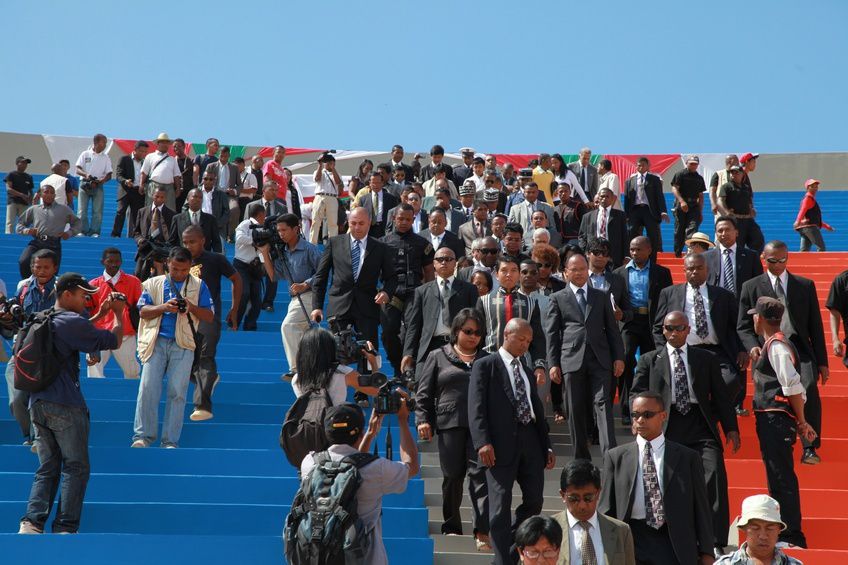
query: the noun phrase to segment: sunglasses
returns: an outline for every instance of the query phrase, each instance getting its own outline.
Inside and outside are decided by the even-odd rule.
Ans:
[[[575,504],[581,502],[581,500],[586,503],[591,503],[598,498],[598,493],[592,494],[586,494],[582,496],[576,495],[569,495],[565,496],[565,500],[570,503],[574,503]]]
[[[549,263],[541,263],[540,262],[539,267],[544,268],[553,268],[553,264]]]
[[[542,557],[548,560],[556,559],[559,555],[559,550],[547,550],[540,552],[541,551],[523,549],[521,552],[527,559],[536,560]]]
[[[785,257],[781,259],[773,258],[767,258],[766,261],[771,264],[778,264],[778,263],[782,264],[787,262],[788,258],[789,257]]]
[[[468,328],[462,328],[460,331],[464,334],[470,336],[474,335],[477,336],[482,336],[482,331]]]
[[[483,248],[485,249],[480,249],[479,252],[484,255],[495,255],[499,252],[497,251],[499,250],[495,249]]]
[[[495,184],[495,180],[485,180],[485,184],[487,185],[491,185]]]
[[[642,418],[646,420],[650,420],[661,412],[649,411],[640,412],[636,411],[631,411],[631,416],[632,420],[637,420]]]
[[[435,257],[434,260],[435,261],[442,264],[451,262],[456,261],[456,259],[452,257]]]
[[[686,330],[688,326],[684,324],[672,325],[668,324],[670,325],[665,325],[663,326],[666,331],[672,332],[676,331],[678,332],[682,332]]]

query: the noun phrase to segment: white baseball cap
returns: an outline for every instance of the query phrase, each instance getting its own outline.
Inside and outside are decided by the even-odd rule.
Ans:
[[[781,519],[779,502],[767,495],[761,494],[747,497],[742,501],[742,513],[737,524],[740,528],[746,526],[750,520],[754,519],[781,524],[782,529],[786,529],[786,525]]]

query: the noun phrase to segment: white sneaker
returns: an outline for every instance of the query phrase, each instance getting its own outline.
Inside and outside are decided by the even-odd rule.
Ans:
[[[213,414],[209,411],[205,410],[197,409],[192,412],[190,416],[190,420],[195,421],[202,421],[209,420],[213,418]]]
[[[93,238],[99,238],[99,234],[95,233],[90,236]]]
[[[166,449],[177,449],[177,446],[173,444],[168,444],[163,447]]]
[[[131,446],[133,448],[147,448],[148,446],[147,442],[143,439],[134,440]]]
[[[30,522],[26,520],[20,522],[18,534],[43,534],[43,530],[38,528]]]

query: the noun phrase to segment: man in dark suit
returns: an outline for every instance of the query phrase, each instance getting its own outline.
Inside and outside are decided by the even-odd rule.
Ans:
[[[313,309],[310,318],[318,323],[323,317],[323,306],[332,270],[332,285],[329,289],[328,310],[342,326],[350,324],[376,347],[381,306],[388,303],[394,293],[397,283],[393,257],[388,246],[369,235],[370,219],[366,210],[357,207],[349,216],[349,233],[330,238],[312,281]],[[378,281],[382,281],[382,288],[378,290]]]
[[[140,209],[144,206],[145,196],[144,189],[140,184],[141,167],[149,149],[148,142],[139,139],[136,143],[132,154],[121,157],[116,168],[116,178],[118,182],[117,199],[117,208],[111,236],[120,237],[123,230],[125,215],[128,223],[128,233],[132,234],[134,230],[136,217]]]
[[[828,381],[829,374],[827,353],[819,304],[814,281],[787,272],[789,254],[786,244],[780,241],[770,241],[764,248],[762,258],[766,261],[767,269],[765,273],[746,282],[741,289],[737,329],[744,345],[754,363],[760,358],[763,341],[755,332],[752,316],[746,313],[755,307],[758,297],[765,296],[779,299],[785,306],[781,330],[798,351],[802,384],[805,388],[807,397],[804,409],[806,420],[816,432],[817,438],[812,442],[802,441],[804,448],[801,463],[816,464],[821,461],[816,451],[820,446],[822,410],[817,381],[821,377],[822,386]]]
[[[657,348],[662,347],[666,341],[663,331],[663,320],[668,313],[674,311],[684,312],[693,331],[689,332],[687,343],[691,346],[709,351],[716,355],[720,363],[722,378],[727,386],[731,401],[735,400],[741,386],[741,371],[747,366],[748,356],[736,330],[738,303],[735,297],[729,292],[723,289],[706,283],[708,276],[706,264],[703,254],[689,254],[684,261],[684,268],[687,282],[665,288],[660,294],[654,317],[653,338]]]
[[[588,262],[583,255],[572,255],[566,265],[565,274],[569,282],[566,288],[551,295],[544,323],[547,340],[547,361],[551,380],[555,383],[565,382],[570,408],[569,428],[572,439],[575,458],[591,459],[586,423],[590,407],[594,407],[600,436],[600,446],[603,453],[616,445],[612,419],[611,376],[620,377],[624,369],[624,349],[612,305],[607,294],[588,285]]]
[[[474,148],[464,147],[459,150],[463,162],[462,164],[454,165],[452,172],[452,181],[457,186],[461,186],[464,181],[473,175],[473,171],[471,167],[475,154]]]
[[[457,313],[464,308],[475,308],[478,298],[477,287],[455,276],[456,256],[452,249],[444,247],[435,252],[434,259],[436,279],[422,285],[415,289],[411,307],[406,311],[406,334],[404,340],[403,357],[400,364],[403,371],[423,363],[428,353],[448,343],[450,339],[450,325]],[[447,291],[447,301],[443,296]],[[446,283],[448,290],[444,291]]]
[[[577,177],[579,181],[590,201],[594,200],[594,198],[598,191],[599,183],[598,169],[591,163],[591,151],[587,146],[580,150],[578,161],[570,163],[568,167]]]
[[[722,429],[735,454],[741,444],[736,417],[730,396],[722,378],[718,358],[710,352],[687,344],[690,327],[687,315],[681,311],[671,311],[662,318],[662,330],[666,342],[656,350],[640,357],[632,390],[634,395],[647,390],[661,394],[669,415],[663,430],[667,438],[698,452],[702,460],[705,473],[704,479],[713,519],[714,546],[720,555],[728,544],[729,516],[727,475],[724,462],[722,443],[716,420],[720,421]]]
[[[640,157],[637,162],[637,172],[630,176],[625,183],[625,197],[624,208],[630,228],[629,239],[642,235],[643,227],[646,235],[650,239],[655,258],[657,253],[662,251],[662,238],[660,230],[660,222],[670,222],[663,192],[662,178],[649,172],[649,160],[645,157]]]
[[[389,162],[387,164],[391,169],[393,171],[397,169],[401,169],[404,171],[406,182],[412,182],[415,178],[415,174],[412,167],[402,162],[404,155],[404,148],[400,145],[396,144],[392,148],[390,153],[391,157]]]
[[[606,238],[609,242],[613,268],[617,268],[623,264],[627,249],[627,220],[624,212],[613,208],[615,197],[609,188],[605,187],[600,190],[599,197],[599,207],[582,216],[578,239],[578,245],[585,251],[591,241],[599,237]]]
[[[202,205],[201,209],[212,215],[215,219],[219,232],[218,232],[220,238],[225,239],[229,213],[228,197],[226,193],[216,188],[217,178],[212,171],[205,171],[203,174],[201,187]]]
[[[430,212],[428,228],[420,231],[418,235],[431,243],[434,250],[438,251],[440,249],[446,247],[452,250],[457,258],[464,257],[466,253],[464,243],[458,236],[451,232],[446,230],[446,217],[443,209],[437,207]]]
[[[174,246],[181,245],[182,232],[191,225],[200,225],[205,239],[204,247],[206,251],[222,252],[222,246],[216,220],[212,215],[202,211],[203,196],[200,189],[191,189],[187,195],[185,209],[173,217],[169,232],[169,245]]]
[[[465,246],[465,255],[471,256],[473,240],[491,235],[491,225],[488,216],[488,207],[486,203],[482,201],[477,201],[474,205],[474,210],[472,219],[459,227],[457,234]]]
[[[651,391],[645,391],[631,398],[631,411],[636,441],[610,450],[604,457],[600,512],[629,524],[633,535],[637,563],[648,565],[711,565],[714,561],[712,519],[704,479],[704,471],[698,453],[664,437],[663,431],[667,414],[663,396]]]
[[[737,244],[738,232],[735,219],[727,216],[719,216],[716,221],[715,228],[717,246],[704,252],[704,256],[707,262],[708,277],[707,284],[720,287],[731,292],[738,299],[741,289],[745,282],[763,273],[763,268],[759,256],[753,251]]]
[[[150,275],[150,268],[154,262],[152,253],[154,245],[164,245],[169,239],[169,231],[175,212],[165,206],[167,192],[164,187],[157,187],[153,194],[152,205],[148,207],[146,206],[139,210],[135,221],[134,230],[131,235],[137,244],[138,250],[135,257],[136,263],[135,276],[144,282]]]
[[[630,425],[628,398],[636,364],[636,353],[644,354],[654,349],[655,345],[651,335],[653,320],[655,319],[658,300],[661,291],[672,284],[671,272],[651,259],[652,251],[650,240],[644,236],[637,236],[630,243],[630,262],[613,272],[625,280],[629,303],[630,311],[624,320],[621,331],[625,353],[625,370],[618,384],[622,424],[626,426]]]
[[[357,203],[357,207],[363,208],[369,215],[371,226],[369,232],[369,236],[375,238],[379,238],[385,235],[389,217],[388,214],[389,210],[397,206],[399,202],[395,196],[383,190],[384,184],[382,175],[377,172],[373,172],[369,180],[369,191],[362,195]]]
[[[238,167],[234,164],[229,162],[230,154],[230,148],[225,146],[220,149],[219,159],[206,167],[206,171],[214,175],[217,179],[216,187],[227,196],[225,200],[227,211],[226,222],[219,222],[219,231],[222,237],[232,242],[235,229],[239,222],[239,214],[238,197],[241,187]]]
[[[555,460],[550,441],[542,403],[532,380],[533,371],[522,361],[532,338],[532,330],[526,320],[514,318],[505,325],[503,346],[494,353],[476,361],[473,365],[470,379],[468,405],[470,430],[474,447],[478,451],[479,463],[487,467],[486,476],[489,500],[490,536],[495,565],[505,565],[517,562],[511,546],[515,530],[526,518],[540,513],[543,505],[544,469],[553,469]],[[512,518],[512,489],[517,481],[522,493],[522,503],[516,508],[514,522]]]
[[[435,168],[443,162],[445,151],[443,146],[437,144],[432,146],[430,151],[431,163],[424,166],[421,169],[418,180],[423,183],[435,176]],[[449,181],[453,179],[453,168],[446,165],[445,167],[446,177]]]

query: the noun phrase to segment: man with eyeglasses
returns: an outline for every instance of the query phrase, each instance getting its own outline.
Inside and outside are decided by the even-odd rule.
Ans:
[[[636,441],[612,449],[604,455],[603,472],[604,482],[598,509],[601,513],[627,523],[632,531],[636,562],[647,565],[709,565],[714,564],[712,519],[704,479],[704,471],[698,453],[665,437],[663,431],[668,416],[663,395],[652,391],[645,391],[631,397],[632,430],[636,436]]]
[[[400,363],[400,369],[405,371],[423,363],[428,353],[445,345],[450,341],[450,325],[457,313],[464,308],[475,308],[478,298],[478,292],[473,284],[454,275],[456,264],[456,256],[450,248],[445,247],[436,251],[433,259],[435,279],[415,288],[406,319],[406,331],[403,342],[403,357]]]
[[[687,344],[690,328],[687,316],[683,311],[671,311],[661,321],[666,344],[640,357],[632,387],[632,393],[636,394],[648,390],[661,394],[669,414],[665,430],[666,437],[698,452],[703,462],[708,499],[712,510],[715,556],[721,556],[728,543],[729,519],[728,486],[721,439],[717,425],[718,419],[733,453],[737,452],[741,444],[736,417],[728,390],[722,377],[719,358],[711,352]]]
[[[821,445],[822,406],[817,383],[820,377],[823,387],[829,379],[828,359],[822,319],[814,281],[788,272],[787,267],[789,253],[785,242],[775,240],[767,243],[761,256],[766,263],[767,272],[746,282],[741,291],[737,329],[744,345],[748,349],[752,364],[756,364],[762,354],[763,338],[757,335],[753,318],[748,312],[762,295],[778,299],[785,307],[780,327],[781,331],[798,352],[801,379],[806,391],[805,417],[818,436],[814,441],[801,440],[804,448],[800,463],[814,465],[822,461],[816,451]]]
[[[559,494],[566,506],[565,510],[552,516],[563,529],[563,542],[560,548],[560,563],[587,565],[597,564],[616,565],[635,565],[633,538],[629,526],[625,523],[597,512],[597,508],[601,491],[601,474],[599,469],[593,465],[591,461],[576,459],[565,465],[561,473]]]
[[[460,269],[458,273],[458,277],[466,282],[470,282],[472,276],[475,271],[483,270],[490,274],[493,280],[493,291],[498,288],[498,284],[494,274],[494,270],[500,250],[498,242],[492,235],[487,237],[475,239],[471,248],[471,254],[473,261],[473,265]]]

